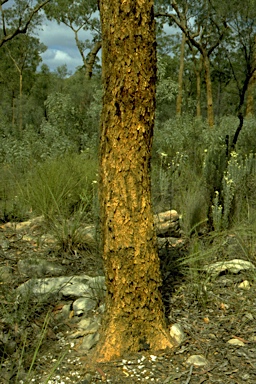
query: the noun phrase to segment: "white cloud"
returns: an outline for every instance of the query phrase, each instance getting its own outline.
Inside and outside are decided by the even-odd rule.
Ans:
[[[53,71],[59,66],[66,64],[69,71],[74,72],[78,66],[82,66],[83,62],[77,47],[76,48],[74,32],[69,28],[63,24],[59,24],[54,21],[50,21],[46,20],[44,24],[37,31],[37,35],[41,42],[47,46],[47,50],[43,53],[41,55],[43,62],[48,65],[51,71]],[[82,31],[79,35],[80,40],[91,39],[90,31]]]
[[[48,49],[45,53],[41,54],[42,60],[43,58],[43,63],[47,64],[51,70],[55,70],[56,68],[65,64],[67,65],[68,70],[73,72],[76,68],[82,65],[82,60],[79,54],[74,54],[76,55],[72,56],[68,53],[64,51],[56,49]]]

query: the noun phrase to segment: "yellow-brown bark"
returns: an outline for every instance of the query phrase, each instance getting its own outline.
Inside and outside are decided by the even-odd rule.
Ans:
[[[103,256],[107,288],[106,311],[99,343],[95,354],[99,361],[106,361],[119,356],[126,352],[137,351],[148,349],[163,349],[172,345],[166,327],[160,291],[161,279],[151,205],[150,180],[150,163],[155,107],[156,57],[155,29],[152,0],[100,0],[100,8],[103,40],[102,47],[102,58],[104,91],[101,127],[100,154],[100,201]]]

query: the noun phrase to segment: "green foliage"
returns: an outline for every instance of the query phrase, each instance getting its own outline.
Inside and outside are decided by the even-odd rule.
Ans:
[[[79,150],[84,150],[87,146],[96,145],[98,135],[98,131],[101,107],[101,101],[102,93],[100,85],[97,81],[86,81],[84,78],[84,74],[82,73],[75,75],[73,79],[69,79],[68,92],[64,93],[60,92],[54,93],[49,95],[45,103],[48,120],[42,124],[43,128],[46,123],[52,129],[58,132],[60,136],[66,137],[73,146]],[[81,89],[81,82],[83,86]]]
[[[170,112],[174,109],[169,107],[171,106],[174,107],[175,103],[175,99],[178,91],[178,85],[176,79],[173,78],[173,72],[169,70],[172,69],[172,63],[170,57],[166,55],[158,55],[157,69],[158,79],[156,96],[157,108],[156,112],[157,120],[159,123],[165,120],[170,117]]]
[[[18,135],[7,135],[0,143],[0,163],[9,164],[15,166],[17,170],[25,172],[35,163],[48,158],[53,158],[61,155],[74,149],[74,145],[65,135],[61,135],[59,131],[55,129],[46,122],[41,128],[41,133],[40,135],[34,131],[33,127],[29,127],[28,126],[21,139]]]

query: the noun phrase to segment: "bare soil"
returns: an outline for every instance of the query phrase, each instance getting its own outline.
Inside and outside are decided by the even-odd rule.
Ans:
[[[224,384],[256,383],[256,284],[254,274],[249,271],[237,274],[225,274],[212,279],[201,274],[196,276],[180,270],[175,260],[185,255],[187,250],[186,246],[180,249],[173,249],[168,254],[162,253],[163,294],[169,326],[179,323],[185,334],[184,342],[169,351],[162,352],[152,351],[142,351],[136,354],[128,355],[110,363],[91,365],[89,356],[84,355],[79,348],[79,340],[69,340],[68,335],[76,329],[77,320],[70,316],[60,321],[57,315],[65,303],[57,300],[49,303],[27,303],[26,311],[17,307],[14,297],[16,287],[24,281],[17,268],[18,260],[29,257],[43,257],[67,265],[67,273],[75,274],[84,273],[94,276],[102,273],[102,263],[86,250],[81,250],[75,254],[61,253],[52,238],[46,235],[47,229],[40,223],[18,229],[14,226],[2,225],[0,229],[0,267],[8,267],[12,277],[9,281],[2,280],[0,286],[1,306],[0,323],[1,341],[6,336],[8,343],[0,344],[0,383],[15,383],[58,384],[75,383],[79,384],[94,383],[132,384],[137,383],[167,383],[184,384],[219,383]],[[49,313],[49,323],[35,360],[32,366],[38,339],[44,326],[44,318]],[[208,363],[203,366],[188,365],[186,360],[193,355],[203,355]],[[250,283],[249,289],[239,289],[239,284],[246,280]],[[227,343],[231,339],[238,340],[241,345],[234,345]],[[27,313],[26,319],[18,319],[17,313]],[[234,247],[234,254],[229,254],[229,259],[238,257]],[[52,376],[47,382],[46,379],[54,369]],[[30,377],[27,373],[32,365]],[[23,335],[27,335],[25,344]]]

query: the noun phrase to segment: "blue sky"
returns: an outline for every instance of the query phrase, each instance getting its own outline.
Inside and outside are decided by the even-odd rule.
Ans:
[[[47,50],[42,54],[43,63],[47,64],[51,71],[54,71],[59,66],[66,64],[68,71],[74,72],[78,66],[83,65],[82,59],[78,50],[75,43],[75,39],[74,32],[69,28],[63,24],[59,24],[56,22],[45,19],[42,26],[36,31],[41,42],[47,46]],[[79,34],[79,38],[83,41],[86,39],[90,39],[91,35],[89,31],[80,31]],[[164,30],[168,33],[174,33],[173,28],[166,25]]]
[[[82,59],[78,50],[75,43],[75,39],[74,32],[69,28],[63,24],[64,23],[59,24],[55,21],[49,21],[45,17],[43,23],[36,31],[37,37],[47,46],[47,50],[41,55],[43,61],[41,62],[47,64],[51,71],[54,71],[59,66],[66,64],[68,71],[73,72],[79,67],[83,64]],[[91,39],[90,31],[79,31],[79,38],[83,41],[87,39]],[[11,7],[13,4],[13,0],[8,1],[4,6],[7,7]],[[166,26],[165,30],[170,33],[171,27]]]
[[[66,64],[69,71],[74,72],[76,68],[82,65],[82,59],[78,50],[76,46],[75,41],[74,32],[69,28],[63,24],[58,25],[57,22],[45,20],[43,24],[37,31],[37,36],[40,40],[43,43],[47,46],[47,50],[41,55],[44,63],[48,65],[51,71],[53,71],[59,66]],[[82,31],[79,35],[81,40],[90,39],[90,32],[86,31]]]

